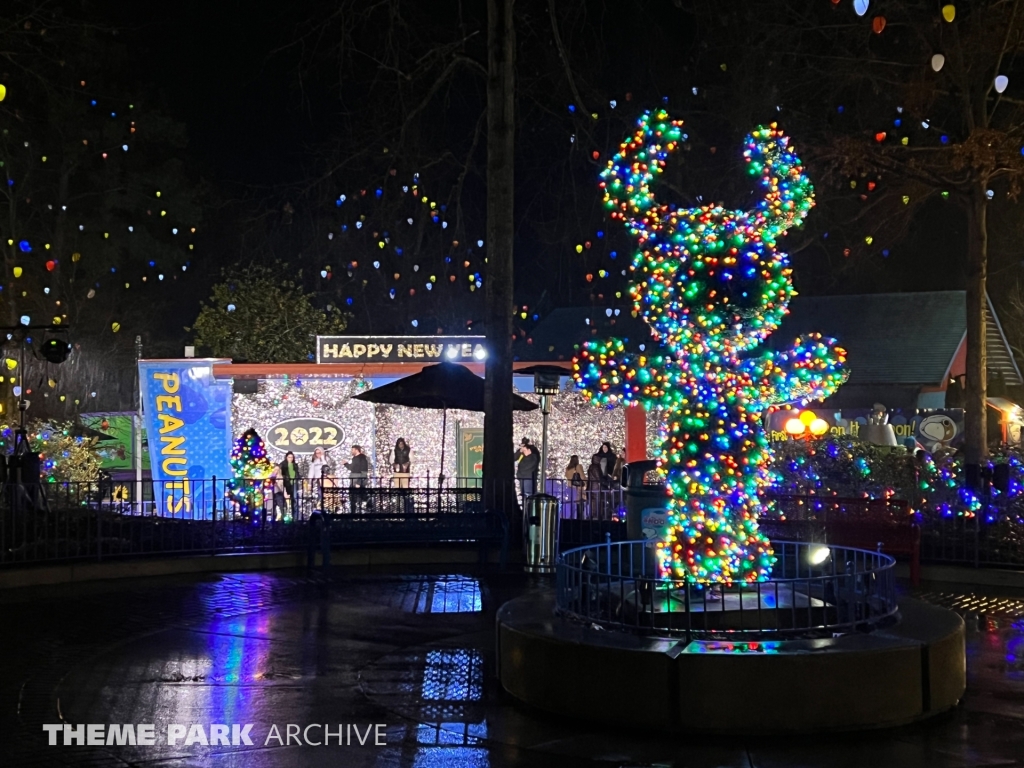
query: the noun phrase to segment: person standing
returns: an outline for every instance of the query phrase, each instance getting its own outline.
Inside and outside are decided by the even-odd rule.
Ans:
[[[623,473],[623,468],[625,464],[625,453],[624,449],[620,449],[617,453],[613,468],[611,473],[612,487],[615,488],[619,487],[621,484]]]
[[[565,477],[568,483],[568,496],[571,510],[575,511],[577,519],[583,519],[584,493],[587,478],[585,469],[580,462],[578,455],[572,455],[565,471]]]
[[[350,472],[350,500],[353,514],[365,501],[365,491],[369,475],[369,463],[360,445],[354,444],[351,449],[351,461],[342,465]]]
[[[395,473],[409,474],[411,466],[410,457],[410,449],[405,439],[400,437],[397,440],[394,448],[392,466],[392,471]]]
[[[599,461],[602,477],[604,478],[606,485],[611,476],[614,467],[615,459],[615,455],[610,443],[606,441],[602,443],[596,455]]]
[[[315,508],[319,500],[321,500],[322,480],[327,466],[324,449],[318,446],[314,451],[307,470],[307,485],[306,490]]]
[[[410,449],[405,439],[400,437],[396,442],[393,450],[391,467],[393,476],[392,479],[392,487],[403,489],[409,489],[411,464],[410,457]]]
[[[524,455],[523,450],[524,447],[529,447],[534,453],[536,450],[528,437],[523,437],[514,455],[514,460],[518,463]]]
[[[602,519],[605,479],[601,465],[601,459],[599,454],[594,454],[587,472],[587,498],[589,510],[588,519]]]
[[[284,459],[279,467],[279,475],[283,491],[283,495],[288,507],[290,508],[292,519],[296,517],[295,498],[296,488],[299,484],[299,472],[294,453],[289,451],[285,455]]]
[[[531,445],[523,444],[518,452],[521,456],[516,469],[516,475],[520,485],[520,489],[524,505],[527,498],[535,493],[536,483],[539,468],[540,458]]]

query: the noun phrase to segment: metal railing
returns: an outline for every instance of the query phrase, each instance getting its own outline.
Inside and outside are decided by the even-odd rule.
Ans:
[[[1020,496],[1002,495],[987,497],[976,511],[927,509],[915,510],[908,501],[899,499],[848,498],[808,495],[790,495],[767,493],[763,497],[766,513],[760,522],[769,535],[796,537],[793,531],[801,529],[810,533],[823,531],[830,523],[871,526],[920,527],[920,557],[923,562],[1013,568],[1024,568],[1024,499]],[[779,517],[785,517],[786,525],[778,525]]]
[[[507,549],[508,523],[504,510],[484,509],[481,489],[431,486],[388,487],[381,484],[334,486],[304,481],[294,483],[289,494],[267,481],[248,481],[231,496],[232,482],[214,479],[163,484],[145,481],[139,500],[137,484],[84,483],[0,485],[0,566],[74,560],[155,555],[210,554],[298,550],[351,543],[380,544],[475,542]]]
[[[658,637],[750,639],[799,635],[830,637],[835,634],[867,630],[891,620],[897,612],[894,558],[879,552],[801,542],[773,541],[776,561],[770,581],[721,584],[671,581],[658,575],[653,542],[643,541],[610,542],[570,550],[560,555],[556,565],[556,605],[561,616],[600,628]]]

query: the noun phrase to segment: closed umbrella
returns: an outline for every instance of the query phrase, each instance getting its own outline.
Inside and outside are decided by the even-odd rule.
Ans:
[[[438,409],[443,410],[441,464],[441,479],[443,483],[447,409],[484,412],[484,380],[462,365],[444,362],[426,366],[418,373],[357,395],[354,399],[375,403],[427,409]],[[536,410],[538,405],[518,395],[513,395],[513,409],[519,411]]]

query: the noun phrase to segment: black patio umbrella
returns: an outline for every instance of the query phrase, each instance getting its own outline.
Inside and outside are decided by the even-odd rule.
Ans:
[[[443,410],[441,464],[441,479],[443,480],[447,409],[484,412],[484,380],[462,365],[443,362],[426,366],[418,373],[357,395],[354,399],[375,403],[426,409],[438,409]],[[518,395],[513,395],[513,409],[519,411],[536,410],[538,405]]]

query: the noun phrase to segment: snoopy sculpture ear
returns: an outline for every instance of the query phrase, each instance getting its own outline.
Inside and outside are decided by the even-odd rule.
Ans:
[[[800,224],[814,205],[813,187],[798,156],[785,134],[773,123],[768,126],[760,126],[747,136],[744,154],[750,175],[760,176],[760,183],[765,192],[764,197],[749,215],[775,231],[768,234],[780,235],[792,226]]]
[[[649,186],[665,166],[668,155],[676,150],[685,136],[682,132],[683,120],[672,120],[664,110],[645,112],[637,121],[634,132],[620,147],[619,151],[609,160],[608,166],[601,174],[601,187],[605,194],[604,202],[611,218],[618,219],[637,232],[658,230],[667,207],[657,201]]]

